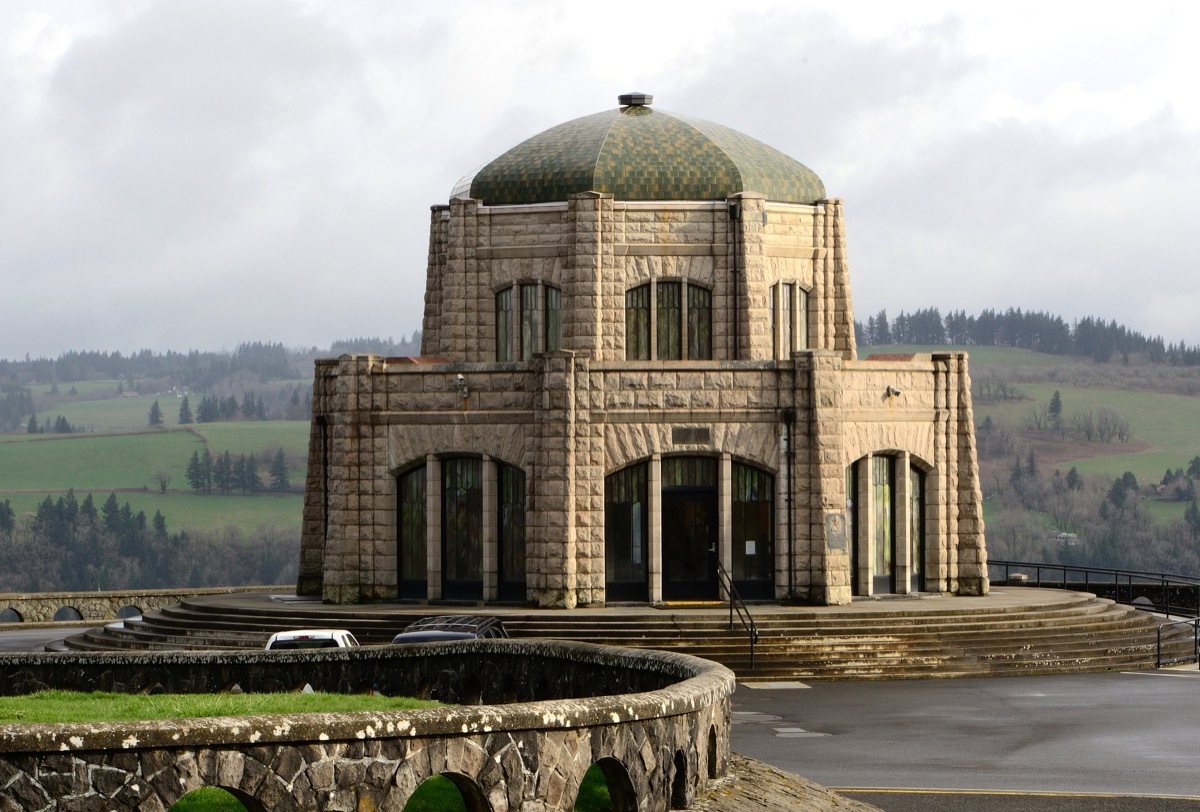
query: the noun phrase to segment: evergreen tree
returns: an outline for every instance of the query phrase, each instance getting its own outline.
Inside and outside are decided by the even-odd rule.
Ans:
[[[158,400],[156,399],[153,403],[149,413],[149,425],[152,427],[158,427],[163,425],[163,419],[162,414]]]
[[[1060,392],[1056,389],[1050,401],[1048,412],[1052,424],[1057,428],[1061,426],[1062,408],[1062,402]]]
[[[186,468],[185,475],[189,485],[191,487],[198,492],[205,487],[203,475],[203,468],[198,450],[194,450],[191,458]]]
[[[7,499],[0,503],[0,535],[11,537],[15,524],[15,513],[11,506],[11,501]]]
[[[160,511],[156,511],[153,520],[154,537],[158,540],[166,540],[168,536],[165,518]]]
[[[38,423],[36,418],[36,414],[31,414],[26,426],[26,434],[35,434],[39,432]]]
[[[250,453],[246,459],[243,487],[248,492],[253,493],[262,490],[263,484],[258,471],[258,465],[253,453]]]
[[[279,448],[274,457],[270,470],[270,476],[271,486],[273,490],[281,492],[288,489],[290,485],[288,477],[288,468],[286,458],[283,449]]]
[[[181,402],[178,418],[178,423],[181,425],[187,425],[193,423],[193,418],[189,403],[188,396],[184,395]]]

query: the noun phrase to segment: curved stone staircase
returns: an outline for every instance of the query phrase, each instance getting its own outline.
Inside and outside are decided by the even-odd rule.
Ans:
[[[1163,619],[1086,593],[1023,589],[1019,599],[992,604],[986,599],[889,600],[839,607],[800,608],[769,605],[751,607],[760,636],[751,668],[747,633],[739,625],[730,630],[728,612],[718,608],[623,608],[574,611],[385,605],[332,608],[319,602],[266,596],[203,596],[66,638],[58,647],[74,650],[258,648],[274,630],[315,626],[350,628],[364,645],[385,643],[411,620],[432,614],[488,612],[501,615],[513,637],[544,637],[680,651],[724,663],[746,681],[797,679],[895,679],[1142,669],[1155,666],[1158,627]],[[1165,651],[1172,656],[1191,652],[1192,634],[1185,629],[1166,638]]]

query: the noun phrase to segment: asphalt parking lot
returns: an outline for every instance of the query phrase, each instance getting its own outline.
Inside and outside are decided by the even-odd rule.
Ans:
[[[1200,719],[1200,674],[1193,666],[1187,670],[979,679],[797,683],[756,687],[740,686],[735,696],[733,749],[893,812],[946,809],[1016,812],[1020,810],[1200,809],[1200,772],[1197,751]]]

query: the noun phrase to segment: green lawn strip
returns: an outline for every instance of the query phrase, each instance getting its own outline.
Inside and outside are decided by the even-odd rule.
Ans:
[[[361,694],[308,693],[176,694],[139,695],[99,692],[90,693],[50,690],[24,696],[0,697],[0,723],[90,723],[254,715],[370,711],[395,711],[434,707],[441,703],[411,698]]]
[[[273,455],[275,448],[282,448],[291,468],[292,478],[298,481],[301,477],[307,456],[310,424],[306,421],[236,421],[194,424],[190,427],[206,438],[213,453],[221,453],[227,450],[234,456],[253,453],[262,465],[267,465],[271,460],[263,458],[269,453]]]

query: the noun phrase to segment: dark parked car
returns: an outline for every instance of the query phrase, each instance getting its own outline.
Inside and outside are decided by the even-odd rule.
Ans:
[[[509,638],[508,634],[499,618],[490,616],[444,615],[423,618],[410,624],[392,640],[392,644],[446,641],[469,639],[488,639]]]

